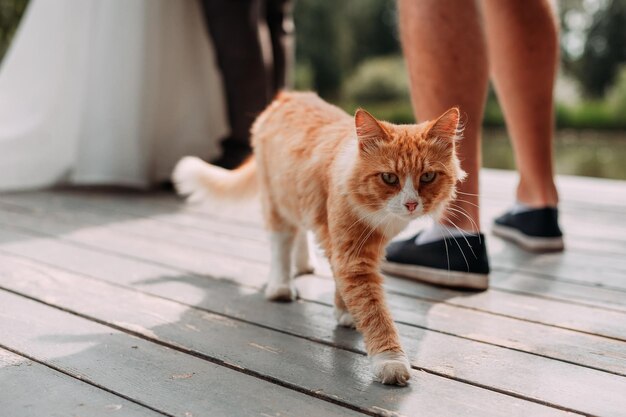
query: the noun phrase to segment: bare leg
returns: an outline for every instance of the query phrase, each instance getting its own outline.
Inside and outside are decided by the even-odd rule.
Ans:
[[[532,0],[523,2],[512,0],[482,0],[492,74],[513,143],[520,179],[516,199],[532,207],[557,206],[558,196],[554,181],[552,144],[554,112],[553,107],[553,89],[558,59],[558,32],[554,12],[548,0]]]
[[[464,0],[399,0],[400,29],[404,53],[406,58],[411,84],[413,107],[418,120],[432,119],[456,104],[460,107],[465,123],[464,137],[458,149],[463,168],[468,174],[467,180],[459,185],[459,197],[452,207],[468,213],[472,221],[453,211],[448,214],[448,218],[464,230],[473,230],[479,226],[478,194],[479,190],[478,177],[481,163],[480,152],[481,126],[488,82],[488,68],[486,48],[479,10],[474,1]]]

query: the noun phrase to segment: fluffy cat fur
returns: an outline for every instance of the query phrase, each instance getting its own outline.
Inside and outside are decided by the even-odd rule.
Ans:
[[[236,170],[230,171],[208,164],[195,157],[184,157],[177,166],[172,177],[179,192],[196,201],[211,199],[236,199],[259,191],[271,244],[271,267],[265,294],[269,300],[294,300],[297,295],[291,276],[310,271],[305,232],[311,229],[330,260],[336,283],[335,314],[340,326],[355,326],[363,335],[376,380],[386,384],[405,385],[410,377],[410,364],[401,346],[397,331],[385,301],[379,266],[386,244],[412,220],[419,216],[440,213],[455,195],[455,185],[464,175],[455,152],[455,143],[459,130],[459,112],[457,108],[450,109],[436,120],[414,125],[396,125],[378,120],[360,108],[353,117],[311,93],[282,92],[257,119],[252,128],[253,157]]]

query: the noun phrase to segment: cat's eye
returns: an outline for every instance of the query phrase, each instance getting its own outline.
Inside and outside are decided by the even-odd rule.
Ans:
[[[429,183],[433,181],[436,177],[436,172],[430,171],[432,172],[427,172],[423,173],[420,177],[420,182],[425,183]]]
[[[381,177],[384,182],[389,185],[394,185],[398,184],[399,180],[398,176],[392,173],[384,172],[386,173],[381,173]]]

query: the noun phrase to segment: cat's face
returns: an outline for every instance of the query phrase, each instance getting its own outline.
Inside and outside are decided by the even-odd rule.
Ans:
[[[422,123],[418,125],[395,125],[378,121],[365,111],[359,110],[355,116],[355,121],[359,143],[359,153],[350,184],[351,192],[361,211],[398,217],[407,221],[426,214],[438,214],[455,195],[455,183],[464,177],[455,150],[459,120],[458,109],[452,108],[435,121]]]

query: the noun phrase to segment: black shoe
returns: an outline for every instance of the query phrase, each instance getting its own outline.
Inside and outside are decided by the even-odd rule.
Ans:
[[[416,235],[404,241],[392,242],[387,248],[386,258],[381,265],[381,270],[386,273],[397,275],[443,286],[478,289],[484,290],[488,288],[489,279],[488,275],[490,271],[486,248],[485,239],[482,234],[464,236],[463,237],[447,238],[423,244],[415,244]]]
[[[492,228],[493,234],[500,237],[511,241],[528,250],[539,252],[562,251],[564,248],[563,236],[558,224],[558,212],[557,208],[547,207],[546,208],[534,209],[517,213],[508,212],[497,218],[494,223]]]

